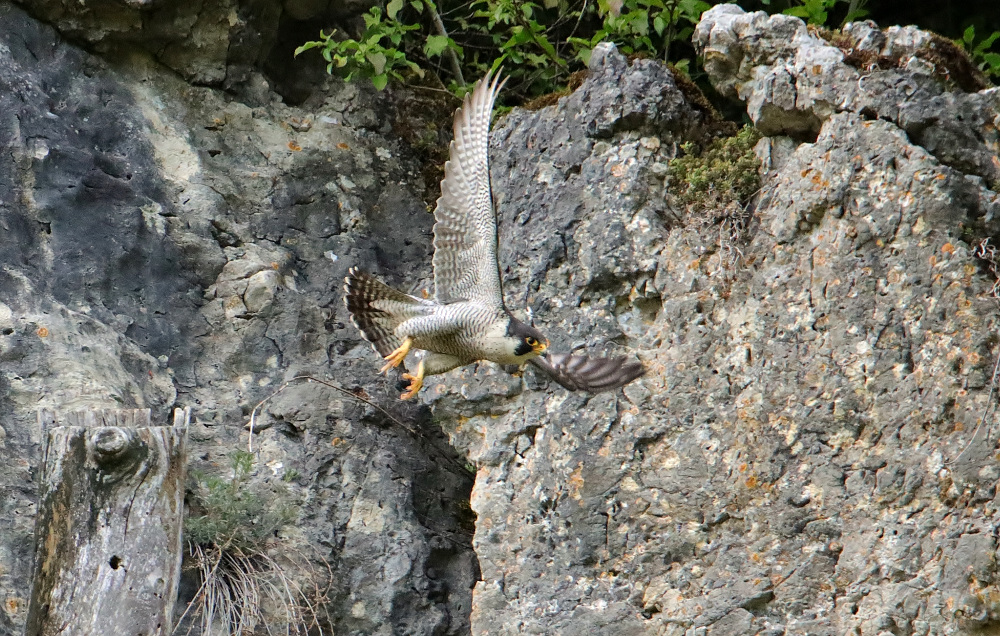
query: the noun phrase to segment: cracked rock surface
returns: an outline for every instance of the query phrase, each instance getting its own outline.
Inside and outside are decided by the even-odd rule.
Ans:
[[[988,633],[1000,624],[996,436],[975,428],[990,399],[990,384],[1000,345],[994,271],[976,252],[997,242],[996,90],[965,92],[927,65],[930,36],[919,31],[852,24],[835,46],[792,17],[749,14],[727,4],[707,12],[695,35],[718,90],[742,98],[761,131],[762,186],[753,218],[736,237],[720,230],[714,215],[676,209],[670,201],[668,164],[685,141],[704,143],[713,128],[704,112],[688,104],[669,70],[653,60],[628,61],[610,46],[594,49],[589,77],[574,93],[539,111],[515,110],[495,123],[491,153],[507,304],[522,318],[529,312],[557,350],[638,357],[649,374],[620,391],[592,396],[566,391],[529,368],[521,378],[484,363],[430,379],[419,403],[400,403],[394,380],[377,376],[378,359],[348,322],[339,287],[347,268],[357,265],[410,292],[430,287],[430,228],[419,161],[389,125],[388,97],[357,84],[324,83],[299,106],[220,91],[175,68],[160,53],[113,36],[115,54],[87,53],[62,38],[107,31],[148,6],[133,2],[118,15],[99,14],[100,3],[38,3],[37,7],[65,7],[46,24],[7,3],[1,6],[0,88],[0,446],[0,636],[20,635],[26,607],[41,439],[36,409],[150,408],[159,422],[176,406],[192,406],[191,468],[219,470],[249,438],[244,426],[253,407],[273,394],[256,423],[257,480],[286,478],[304,515],[282,538],[330,575],[327,627],[336,634],[814,634],[911,635]],[[331,381],[386,409],[389,415],[319,382],[283,383],[303,374]],[[209,46],[189,67],[225,68]],[[308,13],[308,2],[283,5],[284,10]],[[181,602],[196,592],[188,580]]]
[[[377,376],[371,350],[348,323],[339,291],[348,266],[360,265],[398,284],[429,267],[431,218],[419,196],[424,186],[408,150],[389,130],[372,92],[336,83],[304,107],[289,107],[275,99],[253,108],[215,89],[190,85],[137,48],[102,60],[66,43],[56,31],[6,3],[0,6],[0,205],[0,536],[0,635],[21,635],[27,606],[42,432],[36,423],[36,409],[151,408],[155,422],[165,423],[174,406],[192,406],[188,468],[226,475],[232,451],[247,448],[244,426],[253,407],[294,376],[309,375],[361,392],[420,434],[414,435],[356,399],[315,383],[296,383],[267,403],[254,442],[257,480],[289,481],[290,495],[304,514],[295,527],[286,528],[280,549],[294,551],[330,581],[322,619],[338,634],[468,634],[472,585],[479,570],[469,539],[468,498],[472,478],[419,406],[398,404],[393,383]],[[182,583],[181,604],[198,588],[193,579]]]
[[[751,115],[763,131],[764,185],[736,265],[722,258],[727,245],[700,220],[665,206],[663,165],[698,124],[661,67],[606,51],[594,57],[591,75],[577,92],[544,111],[512,113],[496,127],[493,175],[505,243],[518,256],[505,261],[508,301],[528,307],[556,346],[636,353],[651,373],[618,393],[593,396],[545,391],[544,379],[529,376],[523,386],[493,372],[465,373],[462,384],[443,383],[433,400],[435,417],[478,468],[472,503],[477,516],[475,546],[483,573],[473,600],[473,634],[955,634],[995,626],[1000,619],[997,555],[998,508],[994,438],[973,431],[986,407],[998,344],[994,274],[974,253],[984,238],[995,240],[1000,202],[992,189],[997,92],[967,94],[907,67],[862,72],[844,63],[842,51],[811,35],[797,18],[744,13],[731,4],[708,11],[696,33],[716,85],[747,100]],[[904,81],[919,88],[905,99],[880,87]],[[630,91],[648,82],[659,89]]]

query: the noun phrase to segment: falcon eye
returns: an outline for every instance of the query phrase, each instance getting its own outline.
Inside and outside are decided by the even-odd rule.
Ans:
[[[538,341],[534,338],[529,336],[525,340],[526,344],[533,347],[537,345]]]

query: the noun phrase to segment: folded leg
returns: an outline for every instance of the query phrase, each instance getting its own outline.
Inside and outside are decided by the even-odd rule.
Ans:
[[[406,357],[409,352],[412,345],[412,338],[406,337],[402,344],[396,349],[383,358],[388,362],[380,369],[380,373],[388,373],[389,370],[400,365]]]
[[[402,377],[410,382],[408,388],[400,397],[404,400],[414,397],[423,385],[424,376],[439,374],[472,362],[464,358],[431,352],[425,352],[419,361],[415,374],[404,373]]]

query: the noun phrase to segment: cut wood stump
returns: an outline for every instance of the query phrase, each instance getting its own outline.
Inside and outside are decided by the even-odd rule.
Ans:
[[[150,410],[99,410],[60,414],[42,410],[38,419],[47,432],[37,518],[33,588],[27,618],[26,636],[164,636],[170,633],[172,613],[180,575],[188,410],[174,412],[174,426],[150,427]]]

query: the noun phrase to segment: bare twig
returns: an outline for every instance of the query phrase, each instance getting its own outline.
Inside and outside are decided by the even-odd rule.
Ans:
[[[257,412],[261,407],[295,382],[302,380],[322,384],[358,401],[366,404],[379,411],[389,419],[414,435],[420,435],[415,429],[396,418],[382,407],[354,392],[330,382],[306,375],[293,377],[283,384],[276,390],[257,404],[252,411],[248,426],[250,433],[250,438],[248,442],[248,452],[252,452],[252,444]]]
[[[451,67],[452,73],[457,81],[461,86],[465,86],[466,84],[461,68],[460,62],[454,49],[450,46],[447,46],[445,52]],[[443,37],[450,38],[435,3],[430,0],[427,4],[432,20],[437,31]]]

